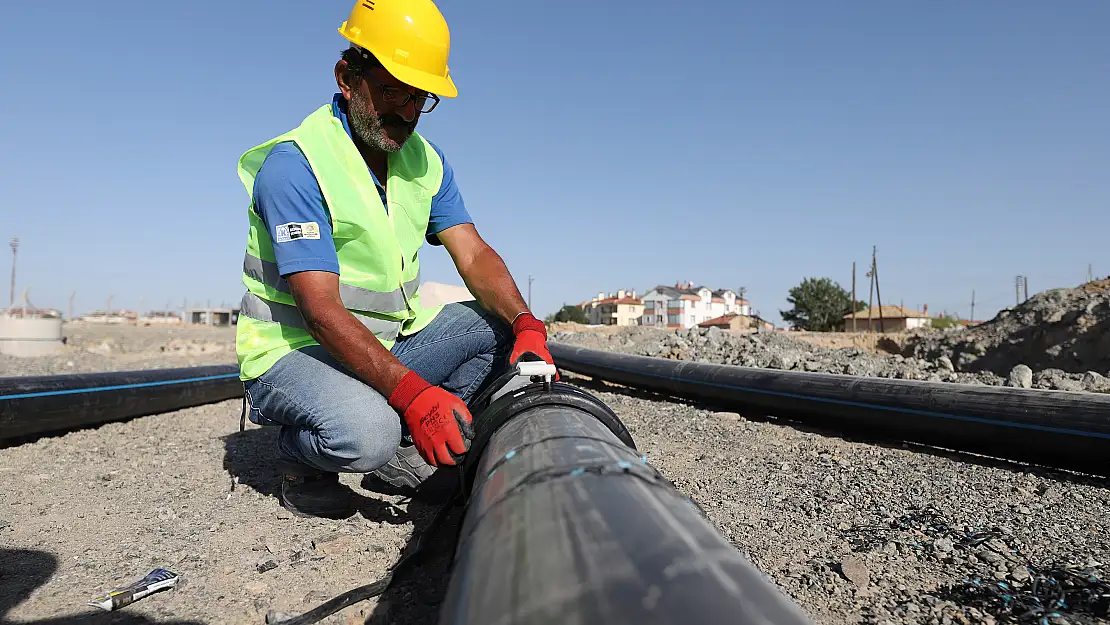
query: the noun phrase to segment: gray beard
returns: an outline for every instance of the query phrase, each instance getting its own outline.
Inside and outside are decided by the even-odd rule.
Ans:
[[[370,102],[365,99],[359,91],[353,91],[348,106],[348,121],[354,135],[366,146],[377,151],[391,153],[399,151],[403,146],[389,138],[384,129],[380,116],[373,110]]]

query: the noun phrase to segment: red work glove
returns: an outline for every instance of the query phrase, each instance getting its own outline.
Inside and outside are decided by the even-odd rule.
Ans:
[[[440,387],[433,386],[413,371],[409,371],[402,379],[388,398],[389,405],[402,414],[417,449],[422,458],[432,466],[454,465],[469,448],[474,436],[471,414],[463,401]]]
[[[515,337],[514,345],[509,360],[510,366],[514,366],[523,359],[524,355],[530,353],[550,364],[554,364],[553,359],[547,346],[547,334],[545,325],[530,313],[523,313],[517,317],[512,326]],[[559,380],[558,373],[554,379]]]

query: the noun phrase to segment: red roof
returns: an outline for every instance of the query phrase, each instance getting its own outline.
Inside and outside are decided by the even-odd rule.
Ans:
[[[640,299],[628,297],[621,298],[612,297],[594,301],[588,301],[579,305],[582,307],[589,305],[616,304],[628,304],[635,305],[643,303]]]
[[[734,313],[730,313],[725,315],[699,323],[698,325],[702,327],[706,327],[724,325],[728,325],[731,320],[739,315]]]

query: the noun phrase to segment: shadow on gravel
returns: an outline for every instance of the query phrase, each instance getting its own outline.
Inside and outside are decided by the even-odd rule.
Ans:
[[[396,568],[401,559],[389,566],[390,574],[394,575],[383,592],[374,599],[368,596],[372,587],[381,584],[385,578],[375,579],[351,580],[352,610],[368,599],[376,600],[376,604],[364,623],[368,625],[414,625],[438,622],[440,609],[449,584],[452,559],[465,508],[455,501],[446,505],[436,488],[430,500],[427,496],[409,500],[407,513],[404,518],[413,522],[413,531],[399,557],[411,557],[403,567]],[[444,505],[452,506],[437,527],[432,527],[433,520]],[[435,483],[442,476],[447,483],[455,479],[453,472],[435,474],[428,482]],[[363,486],[376,491],[378,484],[364,479]]]
[[[263,428],[249,429],[224,436],[225,455],[223,466],[232,478],[239,478],[239,486],[246,486],[266,496],[278,496],[281,480],[276,468],[277,436],[278,432],[277,428]]]
[[[564,374],[562,381],[578,386],[589,391],[609,393],[639,399],[651,401],[658,401],[679,402],[694,406],[700,406],[700,404],[684,398],[679,398],[663,393],[647,391],[633,387],[622,386],[597,379],[588,379],[571,374]]]
[[[742,416],[749,421],[782,425],[799,431],[856,443],[861,443],[891,449],[902,449],[964,463],[968,463],[1020,473],[1027,473],[1041,477],[1074,484],[1090,485],[1105,488],[1110,487],[1110,480],[1048,467],[1025,464],[1019,462],[908,441],[899,441],[869,437],[866,433],[822,427],[793,419],[776,417],[756,412],[745,411]],[[719,405],[607,383],[599,380],[568,376],[567,382],[593,392],[611,393],[641,400],[680,403],[702,410],[736,412],[734,407]]]
[[[412,625],[438,622],[440,609],[447,590],[456,539],[461,525],[464,507],[456,505],[434,535],[425,536],[422,556],[395,579],[381,596],[371,614],[365,621],[366,625]],[[440,505],[414,500],[409,503],[409,512],[414,524],[413,538],[423,535]],[[411,537],[403,552],[413,548],[414,541]]]
[[[276,469],[276,458],[277,428],[263,427],[233,433],[223,437],[225,452],[223,467],[233,479],[238,478],[237,488],[248,487],[267,497],[278,497],[281,479]],[[354,505],[358,513],[368,520],[393,524],[404,524],[410,520],[410,515],[404,513],[388,502],[354,493]]]
[[[47,583],[58,567],[58,557],[48,552],[17,549],[0,549],[0,625],[62,625],[70,623],[78,623],[92,625],[145,625],[157,623],[165,625],[203,625],[200,621],[160,620],[156,621],[146,617],[125,612],[103,612],[79,613],[32,621],[13,621],[6,618],[9,613],[37,588]],[[156,594],[149,599],[156,599]]]

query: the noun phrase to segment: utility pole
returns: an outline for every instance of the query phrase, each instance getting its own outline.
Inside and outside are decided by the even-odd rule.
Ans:
[[[532,275],[528,275],[528,306],[529,310],[532,310],[532,284],[534,279]]]
[[[879,309],[880,333],[885,332],[883,312],[881,298],[881,294],[877,269],[877,247],[873,245],[873,268],[876,296]]]
[[[868,326],[867,330],[869,333],[874,331],[873,317],[874,311],[873,305],[874,297],[874,255],[871,267],[866,275],[870,278],[869,290],[868,315]]]
[[[851,301],[852,309],[852,331],[857,332],[856,307],[856,263],[853,261],[852,268],[852,292],[851,296],[852,302]]]
[[[971,301],[971,314],[969,322],[973,322],[975,317],[974,313],[975,307],[975,290],[973,289]]]
[[[73,312],[73,304],[76,293],[76,290],[72,291],[68,301],[68,313],[67,320],[72,322],[74,313]]]
[[[10,242],[13,257],[12,260],[11,281],[10,290],[10,301],[9,306],[14,307],[15,288],[16,280],[16,270],[17,252],[19,244],[19,238],[12,238]]]

